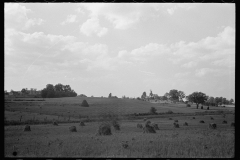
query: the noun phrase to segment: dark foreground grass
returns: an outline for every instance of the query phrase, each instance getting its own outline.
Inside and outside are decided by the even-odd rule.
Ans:
[[[218,123],[218,128],[214,130],[208,128],[208,124],[200,124],[193,122],[188,126],[182,126],[180,123],[180,128],[172,128],[172,121],[167,119],[162,123],[158,122],[157,118],[152,122],[157,122],[159,125],[160,130],[157,130],[157,134],[151,134],[143,133],[142,130],[136,127],[140,121],[124,121],[120,122],[121,127],[121,131],[116,131],[112,128],[112,136],[96,136],[98,124],[97,122],[85,123],[87,126],[79,126],[79,124],[59,124],[59,126],[47,125],[31,125],[31,132],[23,132],[24,126],[5,126],[5,150],[4,152],[6,157],[13,157],[13,146],[15,146],[15,150],[17,153],[17,157],[113,157],[127,157],[140,158],[144,157],[157,158],[233,158],[235,152],[234,147],[235,143],[234,128],[227,125]],[[68,127],[74,125],[77,127],[77,132],[69,132]],[[180,119],[180,122],[188,120],[186,119]],[[198,120],[200,117],[196,117]]]

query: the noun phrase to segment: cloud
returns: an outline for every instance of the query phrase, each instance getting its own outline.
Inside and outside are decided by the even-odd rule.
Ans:
[[[94,32],[95,33],[100,37],[104,35],[108,32],[108,29],[104,27],[101,27],[99,23],[99,19],[97,17],[93,17],[89,19],[86,22],[81,25],[80,30],[81,32],[87,36],[91,36]]]
[[[4,6],[4,11],[5,27],[10,28],[20,29],[24,29],[24,30],[28,29],[33,26],[38,25],[39,25],[43,24],[44,20],[42,19],[33,18],[33,19],[28,18],[27,14],[31,13],[32,12],[31,10],[26,8],[26,7],[21,5],[17,3],[5,3]]]
[[[139,70],[139,72],[141,72],[145,74],[155,76],[155,73],[151,72],[150,72]]]
[[[131,27],[131,26],[139,21],[141,16],[143,16],[145,12],[144,7],[145,9],[145,6],[141,4],[128,4],[120,3],[122,4],[106,3],[85,3],[83,4],[79,4],[78,6],[83,8],[89,11],[90,13],[90,17],[95,17],[102,16],[106,19],[113,24],[115,29],[127,29]]]
[[[190,74],[190,72],[183,72],[181,73],[177,73],[173,76],[176,78],[181,78],[186,76]]]
[[[78,17],[75,15],[68,15],[66,20],[62,22],[61,21],[61,25],[64,25],[68,23],[72,23],[77,22],[76,18]]]
[[[183,64],[182,67],[189,68],[191,68],[197,66],[197,62],[191,61],[190,62]]]
[[[173,44],[170,45],[171,50],[174,56],[171,60],[177,64],[185,60],[189,61],[194,59],[196,62],[213,60],[226,58],[226,56],[230,56],[231,57],[234,55],[235,51],[235,29],[232,29],[234,28],[228,26],[228,27],[223,28],[225,29],[215,37],[207,37],[197,42],[192,42],[186,43],[183,41]]]
[[[194,72],[197,72],[194,74],[198,77],[202,77],[206,75],[208,73],[220,72],[219,71],[218,69],[204,68],[200,68],[202,69],[198,69]]]

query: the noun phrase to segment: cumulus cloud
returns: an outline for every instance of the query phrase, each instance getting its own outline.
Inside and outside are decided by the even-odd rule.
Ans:
[[[31,19],[26,15],[32,12],[31,10],[26,8],[26,7],[21,5],[17,3],[5,3],[4,10],[4,12],[5,26],[18,29],[27,29],[31,27],[36,25],[40,25],[43,24],[44,20],[42,19],[35,18]]]
[[[62,22],[61,21],[61,25],[64,25],[68,23],[72,23],[77,22],[76,18],[78,17],[75,15],[68,15],[66,20]]]
[[[211,73],[216,72],[220,71],[217,69],[205,68],[200,68],[202,69],[197,69],[195,75],[198,77],[202,77],[206,75],[208,73],[210,73],[213,72]]]
[[[190,72],[182,72],[180,73],[176,73],[174,76],[174,77],[179,78],[185,77],[186,76],[190,74]]]
[[[86,22],[81,25],[80,30],[81,32],[87,36],[91,36],[94,32],[95,33],[100,37],[104,35],[108,32],[108,29],[104,27],[101,27],[99,23],[99,19],[97,17],[93,17],[89,19]]]
[[[189,68],[191,68],[197,66],[197,62],[191,61],[190,62],[183,64],[182,67]]]

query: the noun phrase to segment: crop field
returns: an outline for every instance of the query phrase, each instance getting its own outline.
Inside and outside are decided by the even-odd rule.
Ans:
[[[196,106],[186,107],[186,104],[162,104],[152,103],[136,100],[124,99],[92,98],[85,98],[91,107],[80,107],[83,98],[76,97],[74,98],[59,98],[45,99],[45,101],[5,101],[5,121],[14,122],[21,122],[17,125],[5,124],[4,131],[4,151],[5,157],[102,157],[112,157],[153,158],[231,158],[235,156],[235,127],[231,127],[231,122],[235,122],[235,108],[231,107],[210,107],[209,111],[205,105],[203,109],[196,109]],[[107,113],[117,116],[120,130],[116,130],[111,125],[111,135],[97,135],[99,126],[102,122],[97,120],[87,121],[87,119],[99,118],[99,115],[103,115]],[[171,110],[174,114],[165,114],[153,116],[141,116],[130,119],[123,117],[127,114],[140,113],[147,113],[151,107],[155,107],[158,113],[164,113]],[[142,128],[137,128],[137,124],[145,124],[144,118],[158,124],[159,129],[154,133],[144,133]],[[29,120],[47,121],[51,122],[44,124],[30,124],[31,131],[27,132],[22,131]],[[208,129],[209,123],[213,123],[217,124],[217,129]],[[77,132],[69,132],[69,126],[76,126]],[[174,128],[173,122],[178,119],[179,128]],[[79,121],[85,121],[85,126],[79,126]],[[57,126],[50,123],[54,120],[59,122]],[[113,119],[105,119],[108,123]],[[199,123],[202,119],[205,123]],[[182,125],[187,122],[188,126]],[[226,124],[221,123],[225,120]],[[201,115],[196,113],[202,113]]]

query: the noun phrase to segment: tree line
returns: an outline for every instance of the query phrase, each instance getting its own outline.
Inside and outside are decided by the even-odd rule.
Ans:
[[[221,97],[215,97],[208,96],[204,93],[200,92],[192,92],[194,93],[187,95],[189,96],[185,96],[185,94],[183,91],[179,91],[175,89],[173,89],[168,92],[167,92],[162,96],[158,96],[157,94],[153,94],[151,90],[150,91],[149,96],[147,96],[146,92],[143,92],[142,97],[141,95],[141,100],[148,100],[152,99],[157,100],[170,100],[176,102],[183,102],[183,98],[187,99],[186,100],[185,103],[191,102],[196,104],[198,109],[199,104],[210,106],[213,106],[233,104],[234,100],[232,99],[228,100],[227,98]]]
[[[73,90],[71,89],[70,85],[64,85],[59,83],[54,86],[53,84],[48,84],[47,83],[46,88],[42,89],[41,94],[42,98],[52,98],[69,97],[76,97],[77,95],[77,93]]]

